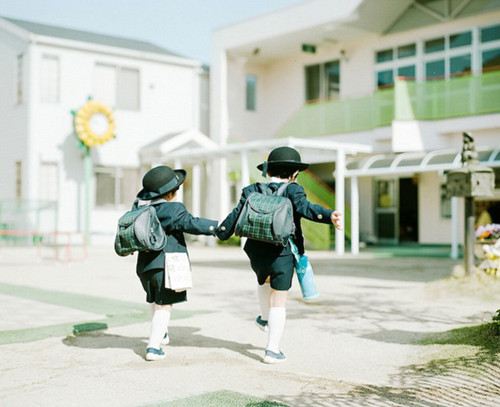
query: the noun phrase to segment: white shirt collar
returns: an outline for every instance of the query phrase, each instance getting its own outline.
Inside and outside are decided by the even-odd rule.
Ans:
[[[268,183],[280,183],[287,182],[287,180],[284,180],[277,177],[270,177]]]

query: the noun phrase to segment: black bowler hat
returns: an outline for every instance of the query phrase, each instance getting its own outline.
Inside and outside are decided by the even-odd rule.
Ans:
[[[178,187],[183,183],[186,177],[186,171],[182,169],[173,170],[167,166],[158,166],[148,171],[143,178],[142,182],[143,188],[137,195],[137,198],[144,200],[150,200],[164,195]]]
[[[275,168],[285,168],[294,169],[302,171],[308,168],[310,164],[302,163],[300,155],[298,151],[293,148],[286,146],[273,149],[269,155],[267,161],[264,162],[258,165],[257,168],[262,171],[263,176],[265,177],[268,169]]]

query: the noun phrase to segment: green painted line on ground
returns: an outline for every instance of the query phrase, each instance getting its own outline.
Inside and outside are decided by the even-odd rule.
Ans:
[[[255,397],[232,391],[222,390],[220,391],[212,392],[172,401],[145,405],[141,407],[195,407],[199,406],[208,407],[218,407],[222,406],[241,407],[288,407],[287,405]]]
[[[49,337],[73,335],[74,325],[85,323],[103,323],[110,327],[124,326],[149,321],[151,317],[148,304],[142,304],[80,294],[47,290],[31,287],[0,283],[0,293],[59,306],[107,316],[102,319],[80,320],[68,323],[14,330],[0,331],[0,345],[5,344],[27,342],[44,339]],[[211,311],[187,311],[176,309],[172,314],[172,319],[182,319],[202,314],[211,313]]]

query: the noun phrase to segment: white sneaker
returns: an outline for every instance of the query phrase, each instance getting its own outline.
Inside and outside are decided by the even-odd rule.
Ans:
[[[269,364],[275,364],[282,363],[286,361],[286,357],[282,352],[276,353],[270,350],[265,350],[265,355],[263,359],[263,362]]]
[[[170,340],[169,337],[168,333],[165,333],[164,337],[161,342],[161,345],[168,345]]]
[[[163,349],[147,348],[146,352],[146,360],[149,361],[154,361],[163,359],[167,356],[166,355],[162,350]]]

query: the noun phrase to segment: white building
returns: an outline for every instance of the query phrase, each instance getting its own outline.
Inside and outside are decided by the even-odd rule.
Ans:
[[[86,103],[89,97],[113,109],[117,138],[92,149],[93,173],[90,190],[90,230],[94,236],[93,242],[99,241],[98,236],[104,236],[108,242],[114,235],[117,219],[131,204],[140,187],[142,174],[153,165],[162,163],[146,152],[149,146],[161,139],[167,146],[158,145],[159,149],[182,148],[184,144],[205,146],[211,142],[204,134],[208,134],[208,73],[201,62],[176,55],[149,43],[5,18],[0,18],[0,141],[0,201],[4,207],[0,211],[1,229],[54,230],[73,232],[85,232],[85,192],[82,156],[74,131],[72,111],[76,111]],[[12,218],[12,200],[16,209],[28,216]],[[49,202],[50,211],[42,210]]]
[[[482,162],[495,168],[497,183],[494,197],[476,201],[476,210],[487,209],[500,200],[499,177],[500,149],[500,0],[311,0],[259,17],[219,29],[213,39],[211,77],[211,135],[223,146],[252,141],[256,155],[250,159],[250,178],[260,179],[254,164],[265,157],[270,148],[270,139],[295,144],[286,138],[305,139],[315,148],[306,148],[304,143],[296,143],[305,161],[313,163],[310,175],[303,179],[310,196],[338,208],[344,205],[343,182],[336,181],[337,202],[325,186],[334,187],[334,169],[346,177],[345,188],[346,235],[351,239],[353,252],[358,252],[358,239],[390,243],[453,244],[454,249],[462,237],[463,205],[458,197],[451,201],[442,193],[447,171],[460,165],[463,131],[472,133]],[[241,185],[239,174],[245,174],[238,156],[232,162],[230,155],[221,173],[219,195],[232,204],[227,185],[235,184],[238,192]],[[357,154],[320,148],[325,143],[354,143],[368,145],[373,152]],[[310,236],[325,233],[314,229]],[[259,141],[268,144],[257,148]],[[227,173],[236,175],[228,179]]]

